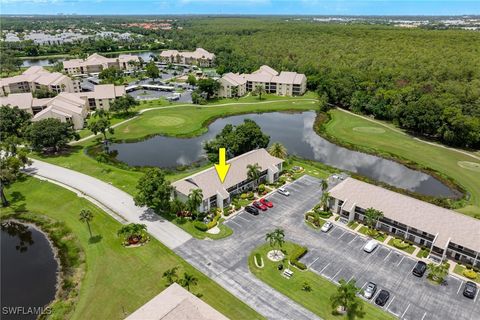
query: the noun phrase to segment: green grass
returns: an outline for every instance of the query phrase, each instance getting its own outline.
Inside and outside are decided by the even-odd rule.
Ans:
[[[384,242],[387,236],[382,232],[379,232],[378,234],[374,239],[380,242]],[[362,234],[370,236],[367,233],[369,229],[367,226],[363,225],[357,230],[357,231]]]
[[[383,122],[373,122],[339,110],[331,110],[332,120],[325,125],[326,133],[348,144],[353,144],[360,147],[364,151],[386,156],[393,155],[415,162],[424,167],[430,168],[444,175],[452,178],[470,193],[471,197],[468,201],[468,205],[456,211],[472,216],[480,217],[480,172],[474,170],[463,168],[458,165],[458,161],[467,161],[480,163],[480,161],[469,156],[456,151],[428,144],[420,141],[406,134],[399,132],[390,123],[383,126]],[[385,133],[374,133],[370,132],[354,131],[354,128],[359,128],[361,127],[370,127],[378,129],[384,129]]]
[[[462,265],[456,264],[453,271],[455,273],[464,277],[463,272],[466,268],[466,267]],[[477,272],[477,276],[476,279],[471,280],[474,281],[478,283],[480,283],[480,272]]]
[[[304,171],[299,173],[294,173],[293,176],[296,179],[306,174],[317,178],[322,179],[328,178],[328,176],[339,171],[322,163],[308,160],[301,159],[296,157],[290,159],[285,163],[283,168],[286,170],[290,170],[295,166],[299,166],[304,168]]]
[[[354,230],[358,227],[359,223],[355,221],[352,221],[347,224],[347,225],[350,229]]]
[[[419,258],[427,258],[429,254],[430,250],[425,248],[421,248],[417,253],[416,256]]]
[[[10,208],[2,210],[2,214],[8,214],[15,210],[24,211],[46,216],[64,222],[78,238],[86,257],[86,272],[81,286],[77,304],[72,319],[123,319],[126,315],[122,312],[131,313],[166,288],[166,282],[162,277],[163,271],[179,265],[179,274],[186,272],[192,274],[199,279],[197,286],[193,287],[193,293],[202,293],[202,299],[231,319],[257,319],[262,318],[256,312],[204,275],[195,269],[154,238],[146,246],[135,248],[125,248],[120,245],[121,240],[115,235],[121,225],[115,220],[86,200],[78,197],[73,193],[56,185],[28,177],[25,181],[16,183],[7,190],[7,197],[12,203]],[[80,209],[89,209],[95,214],[92,223],[92,233],[101,236],[101,240],[95,243],[89,243],[87,226],[78,220]]]
[[[332,315],[332,310],[330,302],[330,296],[338,290],[335,285],[322,277],[310,271],[300,271],[293,267],[289,267],[295,273],[290,279],[286,279],[277,268],[279,262],[275,263],[269,260],[265,254],[272,249],[268,244],[264,244],[253,251],[248,260],[250,271],[261,280],[273,288],[311,311],[325,320],[336,319],[346,319],[346,317]],[[375,319],[394,319],[392,316],[380,309],[368,303],[364,303],[364,309],[366,313],[364,319],[374,320]],[[260,269],[256,267],[253,259],[255,253],[259,253],[263,258],[265,267]],[[288,259],[288,253],[293,251],[298,245],[287,242],[283,247],[287,252]],[[309,292],[301,290],[306,281],[311,287],[313,291]]]
[[[219,223],[217,226],[221,231],[217,234],[212,234],[199,230],[194,226],[193,221],[189,220],[181,220],[177,218],[173,219],[170,217],[165,217],[165,218],[184,230],[189,233],[196,238],[201,239],[209,238],[215,240],[222,239],[227,237],[233,234],[233,230],[229,227],[223,224],[224,218],[220,219]]]

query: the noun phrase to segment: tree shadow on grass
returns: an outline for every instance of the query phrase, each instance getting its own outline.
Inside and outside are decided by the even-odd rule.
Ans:
[[[89,244],[94,244],[98,243],[102,241],[103,237],[102,235],[94,235],[96,236],[92,236],[89,240]]]

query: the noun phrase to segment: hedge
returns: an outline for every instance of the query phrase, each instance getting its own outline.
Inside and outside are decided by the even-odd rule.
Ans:
[[[199,230],[204,232],[208,230],[208,228],[206,224],[202,222],[198,221],[195,221],[194,223],[194,227]]]
[[[392,243],[393,243],[394,247],[398,248],[399,249],[403,250],[409,247],[410,245],[409,243],[405,242],[401,239],[394,239]]]
[[[477,274],[474,270],[470,269],[466,269],[464,270],[463,270],[462,274],[466,277],[473,280],[474,279],[476,279],[477,275]]]
[[[299,261],[298,260],[302,258],[308,251],[309,250],[305,247],[299,247],[295,249],[291,255],[290,259],[290,263],[295,266],[301,270],[306,270],[307,268],[307,266],[303,263]]]

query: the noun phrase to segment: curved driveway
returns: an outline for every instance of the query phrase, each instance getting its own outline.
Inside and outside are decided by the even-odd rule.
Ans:
[[[32,160],[32,165],[26,171],[36,177],[46,179],[75,190],[96,204],[100,203],[104,207],[108,208],[107,212],[119,221],[118,216],[122,217],[125,222],[146,223],[149,233],[174,251],[184,259],[262,315],[270,319],[293,319],[298,320],[319,319],[316,315],[296,303],[256,278],[248,269],[247,262],[248,255],[253,248],[263,241],[264,234],[236,233],[227,239],[214,241],[194,239],[187,233],[170,222],[160,217],[147,208],[135,206],[133,199],[130,195],[105,182],[81,173],[37,160]],[[304,199],[312,203],[311,208],[318,200],[318,196]],[[274,226],[265,225],[265,230]]]

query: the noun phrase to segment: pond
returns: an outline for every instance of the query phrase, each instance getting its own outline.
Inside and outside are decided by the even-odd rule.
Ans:
[[[257,114],[240,115],[219,119],[210,124],[208,132],[202,136],[191,138],[179,138],[160,136],[155,136],[144,141],[129,143],[116,143],[111,145],[111,149],[118,152],[117,159],[130,165],[135,166],[175,167],[181,165],[187,165],[206,157],[202,147],[204,141],[214,138],[217,133],[221,131],[226,124],[238,125],[246,118],[252,119],[261,127],[263,132],[270,135],[270,143],[281,142],[287,149],[289,153],[306,159],[318,161],[343,170],[348,170],[384,183],[400,188],[426,195],[449,197],[458,196],[454,191],[437,179],[425,173],[413,170],[394,161],[388,160],[375,156],[350,150],[334,144],[319,136],[313,129],[316,113],[311,111],[299,113],[282,113],[278,112]]]
[[[2,319],[36,319],[38,315],[31,311],[35,308],[41,308],[47,305],[55,298],[57,277],[58,264],[54,257],[54,253],[49,241],[43,233],[31,226],[9,221],[4,221],[1,225],[1,291]],[[21,315],[5,314],[5,310],[18,311],[22,310]],[[26,314],[29,310],[31,314]]]

